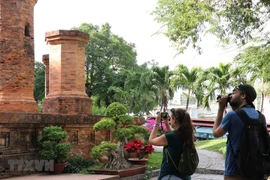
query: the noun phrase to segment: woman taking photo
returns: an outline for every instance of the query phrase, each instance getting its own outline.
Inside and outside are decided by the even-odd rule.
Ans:
[[[156,146],[164,146],[163,151],[163,157],[159,176],[157,180],[190,180],[192,176],[180,174],[174,165],[171,159],[167,157],[164,149],[167,148],[174,159],[174,163],[178,165],[182,151],[182,147],[184,143],[190,148],[195,149],[194,140],[194,129],[191,120],[190,115],[183,109],[179,108],[173,109],[168,112],[169,116],[168,115],[162,118],[160,113],[157,115],[156,122],[152,131],[149,138],[149,143]],[[167,132],[157,137],[158,130],[160,127],[161,121],[165,124],[167,128]]]

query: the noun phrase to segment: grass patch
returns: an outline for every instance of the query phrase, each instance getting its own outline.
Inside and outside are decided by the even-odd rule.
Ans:
[[[196,148],[199,149],[203,149],[210,150],[210,151],[222,153],[224,156],[226,152],[226,145],[227,139],[223,138],[221,139],[207,140],[199,141],[195,142]]]
[[[162,152],[153,152],[152,154],[151,152],[149,159],[147,163],[147,170],[150,171],[158,169],[160,169],[160,168],[162,161]]]

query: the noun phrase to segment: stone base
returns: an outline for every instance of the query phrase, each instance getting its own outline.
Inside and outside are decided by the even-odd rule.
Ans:
[[[38,111],[38,107],[36,102],[34,101],[0,101],[0,112],[5,112],[5,113],[9,112],[14,113],[22,113],[20,112],[27,113],[37,113]]]
[[[84,114],[91,115],[92,113],[92,104],[91,99],[86,96],[87,97],[62,97],[50,98],[46,98],[43,103],[42,113],[59,114]]]

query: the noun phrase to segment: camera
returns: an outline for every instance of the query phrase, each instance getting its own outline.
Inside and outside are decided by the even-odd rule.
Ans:
[[[168,117],[168,113],[166,112],[161,112],[161,118],[166,119]]]
[[[232,95],[232,93],[229,93],[227,96],[227,103],[229,103]],[[222,95],[218,95],[217,98],[217,102],[222,96]]]

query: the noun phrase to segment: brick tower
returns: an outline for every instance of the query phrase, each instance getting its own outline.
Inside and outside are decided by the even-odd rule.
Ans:
[[[50,45],[50,49],[49,56],[47,55],[43,56],[43,61],[46,67],[46,89],[46,97],[43,103],[43,113],[58,114],[91,114],[91,110],[92,106],[90,98],[86,95],[85,88],[85,47],[89,40],[89,34],[74,30],[57,30],[59,31],[46,32],[46,42]]]
[[[38,0],[0,0],[0,112],[37,112],[37,105],[33,97],[34,77],[34,39],[33,16],[34,6]]]

